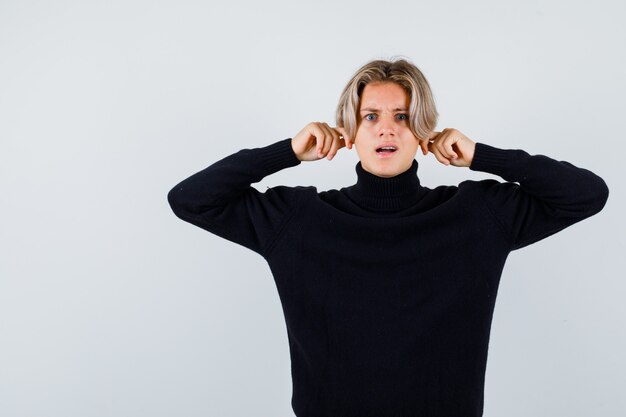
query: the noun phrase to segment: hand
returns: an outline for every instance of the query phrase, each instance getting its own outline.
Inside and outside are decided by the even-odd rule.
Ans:
[[[327,123],[311,122],[304,127],[297,135],[292,138],[291,144],[294,152],[300,161],[312,161],[321,159],[325,157],[330,160],[334,157],[338,150],[346,146],[346,139],[351,146],[350,141],[344,129],[339,127],[331,128]],[[350,145],[347,149],[351,149]]]
[[[470,167],[473,157],[476,143],[470,139],[458,130],[453,128],[445,128],[442,132],[434,131],[429,135],[429,142],[421,141],[420,146],[424,155],[428,155],[428,151],[432,152],[439,162],[447,166],[451,165],[459,167]]]

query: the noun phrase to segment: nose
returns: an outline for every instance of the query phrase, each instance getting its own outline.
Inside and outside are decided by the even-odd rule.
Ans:
[[[379,125],[379,136],[382,137],[388,135],[395,135],[396,126],[395,121],[393,114],[387,114],[385,113],[381,115]]]

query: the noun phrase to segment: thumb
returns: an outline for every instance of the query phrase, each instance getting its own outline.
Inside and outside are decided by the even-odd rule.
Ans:
[[[351,149],[352,145],[352,141],[350,137],[348,136],[345,128],[343,127],[335,127],[335,131],[336,130],[341,133],[341,137],[344,141],[344,146],[349,149]]]
[[[428,148],[428,140],[419,140],[419,145],[422,151],[423,155],[427,155],[429,151]]]
[[[435,139],[442,132],[436,131],[432,131],[427,135],[426,139],[424,139],[420,140],[420,146],[424,155],[427,155],[429,151],[430,141]]]

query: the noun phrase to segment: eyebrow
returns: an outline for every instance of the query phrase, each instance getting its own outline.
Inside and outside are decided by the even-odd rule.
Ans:
[[[377,112],[380,110],[375,108],[371,108],[367,107],[369,108],[364,108],[360,110],[361,112],[366,111],[370,111]],[[408,111],[408,109],[402,108],[396,108],[392,111]]]

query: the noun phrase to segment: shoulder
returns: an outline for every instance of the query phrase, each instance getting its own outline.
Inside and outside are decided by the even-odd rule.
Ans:
[[[506,182],[499,181],[495,179],[483,179],[481,180],[467,180],[463,181],[458,185],[459,189],[468,192],[484,192],[496,188],[507,189],[519,186],[517,183],[511,182]]]
[[[275,186],[267,186],[263,192],[266,197],[271,198],[279,198],[288,201],[290,201],[295,204],[304,199],[318,195],[316,187],[312,186],[295,186],[277,185]]]
[[[459,183],[459,192],[467,197],[474,196],[480,196],[481,199],[489,201],[496,199],[502,199],[507,200],[516,195],[520,190],[520,185],[514,182],[500,181],[493,179],[484,179],[480,180],[467,180]]]
[[[265,192],[271,192],[283,194],[305,195],[318,194],[316,186],[294,186],[278,185],[276,186],[268,186]]]
[[[336,189],[331,189],[327,190],[319,191],[314,187],[311,188],[315,188],[315,191],[319,197],[329,197],[335,196],[342,195],[344,189],[340,190]]]
[[[491,186],[502,183],[497,180],[493,179],[483,179],[481,180],[466,180],[459,183],[459,188],[482,188]]]

